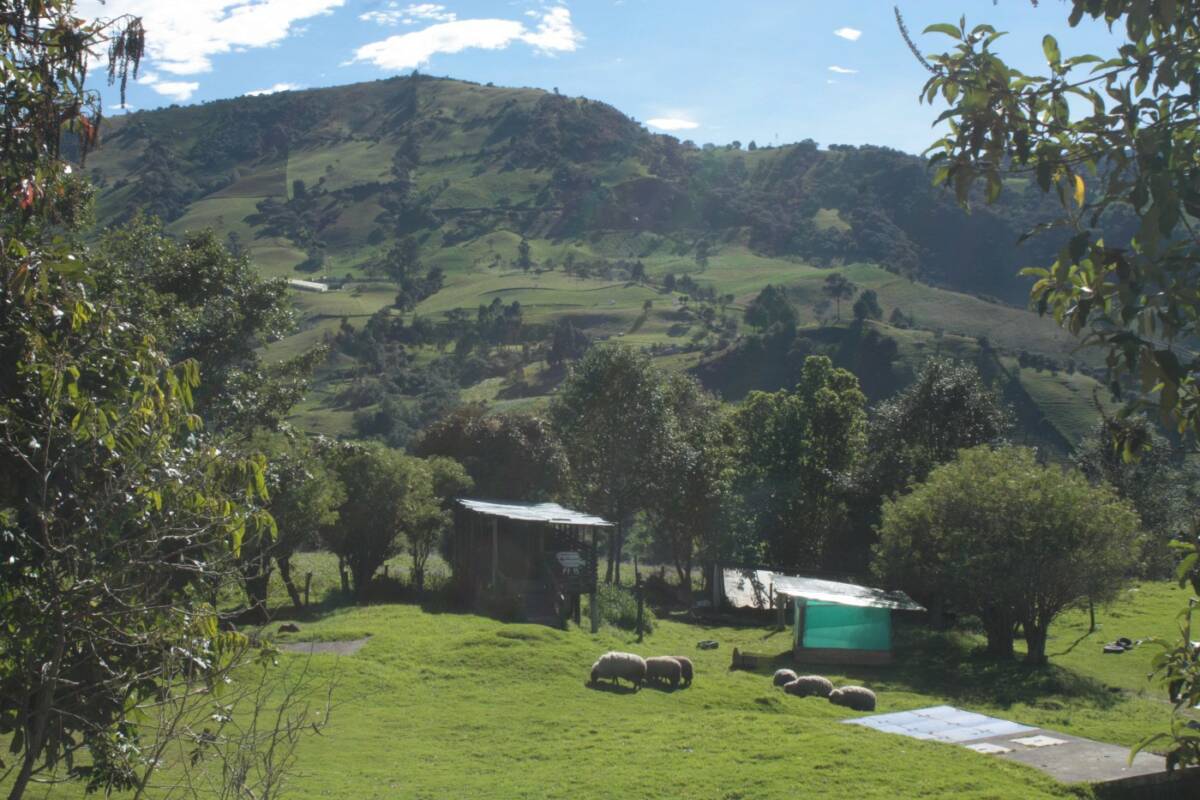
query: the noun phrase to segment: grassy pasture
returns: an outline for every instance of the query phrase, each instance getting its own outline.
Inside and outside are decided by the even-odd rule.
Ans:
[[[1099,419],[1096,403],[1107,412],[1112,410],[1113,402],[1107,387],[1089,376],[1078,373],[1072,374],[1060,371],[1056,374],[1046,370],[1019,367],[1015,359],[1005,359],[1004,363],[1019,380],[1022,386],[1043,412],[1050,423],[1069,441],[1077,443],[1092,431]]]
[[[675,798],[1038,798],[1091,796],[1087,787],[1063,787],[1031,769],[952,746],[903,738],[841,724],[854,713],[817,699],[790,698],[770,686],[769,672],[728,671],[731,648],[784,653],[790,637],[759,624],[689,622],[678,614],[661,619],[642,645],[625,631],[605,626],[595,637],[584,628],[559,631],[411,604],[341,605],[334,559],[325,553],[306,553],[295,559],[298,576],[312,571],[315,609],[297,618],[302,631],[279,639],[328,641],[372,637],[355,656],[313,655],[310,665],[320,680],[336,679],[336,710],[325,735],[304,740],[288,796],[343,798],[597,798],[620,797]],[[1184,594],[1168,584],[1143,584],[1126,591],[1112,607],[1098,609],[1099,632],[1088,635],[1086,612],[1071,612],[1052,628],[1051,666],[1039,670],[984,660],[973,650],[980,638],[968,632],[936,635],[910,623],[898,628],[898,662],[891,667],[823,669],[835,682],[871,685],[879,695],[881,713],[947,703],[1014,720],[1127,745],[1162,727],[1169,710],[1144,680],[1149,647],[1119,656],[1100,655],[1100,643],[1119,636],[1169,635]],[[698,667],[694,686],[678,690],[613,691],[585,686],[590,661],[606,649],[689,655]],[[406,574],[407,558],[390,561],[391,583]],[[431,582],[445,581],[447,567],[436,559],[430,566]],[[73,786],[60,786],[46,793],[51,798],[78,796]],[[270,591],[275,605],[287,605],[276,578]],[[702,638],[721,642],[715,652],[695,649]],[[284,653],[282,659],[293,664],[305,656]]]

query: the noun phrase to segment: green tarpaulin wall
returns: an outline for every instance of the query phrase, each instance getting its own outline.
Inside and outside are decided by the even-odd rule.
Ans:
[[[850,606],[811,600],[804,603],[804,629],[800,647],[816,649],[840,649],[886,651],[891,649],[891,609]],[[796,610],[794,635],[799,638],[800,613]]]

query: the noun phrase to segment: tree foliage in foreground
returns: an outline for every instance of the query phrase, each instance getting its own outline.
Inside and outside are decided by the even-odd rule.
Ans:
[[[1200,20],[1198,0],[1070,0],[1069,22],[1073,27],[1088,19],[1117,31],[1122,41],[1109,55],[1065,55],[1053,35],[1042,38],[1047,73],[1028,76],[1008,66],[993,48],[1001,34],[989,25],[939,24],[926,29],[953,38],[956,49],[923,61],[932,74],[921,94],[925,102],[946,101],[950,133],[932,146],[935,182],[953,187],[961,204],[968,201],[974,186],[982,181],[989,203],[1002,195],[1005,174],[1027,172],[1042,191],[1057,197],[1059,212],[1038,227],[1063,232],[1066,242],[1052,263],[1025,270],[1037,279],[1031,294],[1038,308],[1087,341],[1106,349],[1115,392],[1123,389],[1118,375],[1127,373],[1149,401],[1155,394],[1162,419],[1193,436],[1200,431],[1200,355],[1190,345],[1200,332],[1200,297],[1195,288],[1195,266],[1200,259]],[[1155,662],[1156,673],[1176,703],[1170,764],[1200,764],[1200,741],[1182,713],[1200,700],[1200,653],[1192,645],[1191,609],[1180,614],[1181,635]],[[1185,557],[1178,578],[1185,586],[1200,559],[1200,537],[1193,533],[1189,542],[1178,546]],[[1137,232],[1128,244],[1118,240],[1111,222],[1119,209],[1134,214]]]
[[[1038,665],[1046,661],[1045,647],[1050,624],[1062,611],[1089,600],[1099,602],[1115,597],[1131,567],[1130,554],[1138,546],[1139,522],[1135,511],[1106,487],[1093,487],[1079,472],[1039,463],[1031,449],[978,447],[962,451],[956,461],[938,467],[908,494],[885,502],[873,569],[883,581],[922,594],[941,593],[954,607],[978,615],[983,622],[991,655],[1013,657],[1014,625],[1021,624],[1027,644],[1027,661]]]
[[[95,139],[99,103],[82,89],[91,49],[110,48],[112,77],[123,83],[143,51],[143,30],[135,18],[100,25],[76,18],[70,1],[7,2],[0,10],[0,74],[4,97],[0,119],[0,631],[0,735],[10,746],[0,769],[12,800],[23,797],[35,781],[76,779],[92,790],[142,789],[163,765],[162,746],[187,736],[193,715],[172,732],[152,729],[156,712],[181,697],[203,697],[202,718],[211,713],[209,692],[249,653],[245,637],[219,631],[215,614],[203,599],[236,573],[232,564],[248,535],[270,535],[274,523],[258,506],[266,497],[263,459],[223,451],[203,429],[195,400],[202,383],[195,359],[172,359],[125,302],[133,287],[99,291],[98,263],[76,241],[79,223],[87,218],[88,193],[58,156],[63,139],[77,133],[84,151]]]

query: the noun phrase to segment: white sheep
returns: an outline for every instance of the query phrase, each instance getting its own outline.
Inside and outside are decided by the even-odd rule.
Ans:
[[[806,675],[799,677],[783,686],[784,691],[789,694],[802,697],[815,696],[824,698],[829,696],[833,690],[833,683],[820,675]]]
[[[647,680],[666,681],[674,688],[679,685],[682,675],[682,668],[680,662],[672,657],[660,656],[645,659]]]
[[[690,686],[694,676],[694,667],[693,663],[689,658],[680,656],[670,656],[680,663],[681,669],[681,676],[685,686]]]
[[[628,680],[638,688],[646,678],[647,670],[646,660],[635,654],[611,651],[601,656],[592,666],[590,682],[594,684],[603,679],[611,679],[615,685],[619,685],[620,679]]]
[[[773,686],[782,686],[796,680],[798,676],[793,670],[787,669],[780,669],[775,671],[773,678]]]
[[[876,707],[876,695],[870,690],[864,687],[856,686],[848,686],[839,688],[830,693],[828,698],[831,703],[860,711],[873,711]]]

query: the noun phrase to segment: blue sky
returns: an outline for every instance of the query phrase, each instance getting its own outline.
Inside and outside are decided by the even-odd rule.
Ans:
[[[175,103],[193,103],[265,91],[338,85],[410,72],[415,66],[425,73],[509,86],[531,86],[606,101],[652,129],[701,142],[785,143],[811,137],[821,144],[883,144],[915,153],[934,139],[928,125],[940,110],[918,105],[916,97],[926,77],[898,34],[890,1],[815,2],[811,0],[528,0],[473,0],[411,3],[406,0],[154,0],[80,0],[80,14],[109,17],[126,12],[144,16],[150,53],[128,98],[132,108],[147,109]],[[1113,39],[1103,26],[1086,21],[1075,31],[1066,26],[1069,4],[1045,0],[1036,8],[1027,0],[901,0],[901,8],[922,49],[944,48],[949,38],[919,33],[927,24],[967,18],[969,23],[988,22],[1009,33],[999,50],[1017,66],[1030,72],[1042,70],[1041,37],[1047,31],[1057,36],[1065,54],[1112,51]],[[103,89],[108,112],[116,111],[116,95]]]

